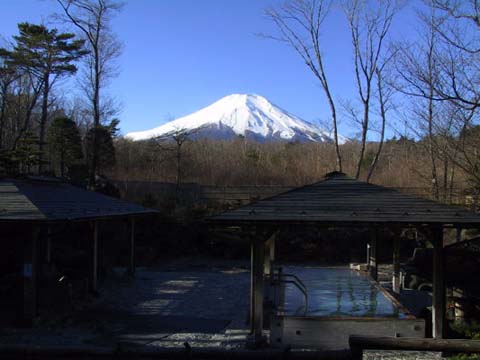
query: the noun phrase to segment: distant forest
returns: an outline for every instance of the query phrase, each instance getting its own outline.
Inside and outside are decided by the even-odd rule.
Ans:
[[[407,5],[395,0],[360,1],[354,0],[338,2],[351,36],[353,68],[352,86],[358,91],[355,98],[338,100],[330,82],[337,70],[326,68],[321,38],[325,19],[332,15],[330,1],[288,0],[265,11],[266,19],[272,21],[278,33],[261,35],[265,38],[290,45],[284,51],[294,51],[302,60],[321,90],[330,110],[328,124],[334,135],[332,143],[256,143],[240,137],[231,141],[192,140],[189,133],[181,129],[171,136],[135,143],[119,136],[119,106],[108,94],[108,87],[118,73],[117,60],[123,46],[109,24],[122,5],[116,0],[56,0],[57,13],[52,15],[48,25],[24,23],[18,24],[18,34],[0,44],[0,173],[9,176],[32,174],[55,175],[94,189],[102,178],[126,181],[133,180],[171,182],[178,186],[192,182],[215,185],[282,185],[295,186],[319,181],[326,172],[337,170],[363,180],[396,187],[420,187],[428,189],[430,197],[448,202],[453,192],[459,189],[475,193],[480,190],[480,130],[478,118],[480,103],[480,4],[476,1],[434,0],[423,2],[418,11],[418,37],[411,41],[398,40],[400,34],[392,34],[392,24]],[[349,123],[358,136],[342,146],[336,139],[339,120]],[[400,119],[407,132],[387,140],[386,128],[394,128]]]
[[[116,164],[108,173],[110,178],[121,181],[145,181],[179,183],[194,183],[223,186],[260,185],[300,186],[321,180],[326,173],[335,170],[335,148],[333,143],[293,143],[281,142],[259,143],[239,137],[238,139],[225,141],[203,139],[192,141],[186,141],[180,145],[172,141],[159,143],[155,140],[135,142],[127,139],[119,139],[115,140]],[[378,184],[396,187],[409,187],[420,188],[430,197],[448,202],[456,192],[468,190],[475,191],[475,183],[470,175],[443,153],[436,153],[437,181],[432,183],[430,162],[429,143],[427,139],[416,141],[402,137],[390,139],[386,141],[371,181]],[[357,142],[352,142],[339,146],[344,160],[343,170],[352,176],[356,169],[358,149],[361,145]],[[379,143],[367,143],[366,154],[362,164],[360,178],[365,180]],[[480,136],[474,136],[476,146],[480,146]]]

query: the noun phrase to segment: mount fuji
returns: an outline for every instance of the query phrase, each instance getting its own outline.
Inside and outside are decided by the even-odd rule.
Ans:
[[[332,142],[334,134],[299,118],[271,103],[264,97],[252,94],[234,94],[225,97],[206,107],[196,112],[169,122],[150,130],[128,133],[125,137],[135,140],[144,140],[161,137],[168,137],[179,132],[189,133],[193,138],[233,139],[239,135],[262,142],[276,140],[306,142]],[[339,143],[345,143],[347,139],[339,135]]]

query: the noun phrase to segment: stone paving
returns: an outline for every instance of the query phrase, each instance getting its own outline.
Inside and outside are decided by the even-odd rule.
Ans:
[[[100,296],[86,307],[57,322],[40,322],[32,329],[0,329],[0,344],[70,345],[77,346],[85,344],[102,346],[115,344],[120,342],[144,346],[183,347],[186,341],[193,347],[221,347],[230,349],[244,346],[248,331],[246,321],[248,316],[249,304],[250,277],[248,267],[241,263],[237,266],[224,262],[193,261],[189,260],[148,269],[138,269],[134,281],[111,280],[105,284],[100,291]]]
[[[119,278],[108,282],[102,287],[99,297],[82,310],[76,312],[60,323],[39,322],[33,329],[0,329],[0,344],[64,345],[79,346],[85,345],[110,346],[120,342],[139,346],[184,348],[186,341],[192,348],[201,347],[232,349],[244,348],[248,332],[247,319],[249,307],[250,276],[247,263],[237,263],[186,259],[154,268],[138,269],[134,280],[126,281]],[[441,353],[393,351],[365,351],[363,359],[368,360],[437,360],[441,359]]]
[[[97,306],[111,309],[124,315],[117,323],[117,328],[112,332],[119,340],[152,346],[175,347],[183,347],[186,341],[190,346],[205,347],[222,347],[229,348],[243,346],[245,338],[248,333],[246,321],[248,316],[250,280],[249,271],[243,267],[211,266],[177,266],[137,271],[135,281],[127,286],[118,286],[106,287]]]

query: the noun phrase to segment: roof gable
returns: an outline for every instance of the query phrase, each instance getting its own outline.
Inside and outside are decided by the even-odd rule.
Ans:
[[[90,191],[62,182],[53,182],[30,180],[10,180],[8,181],[0,181],[0,221],[43,220],[69,220],[107,217],[154,213],[156,211],[118,199]]]
[[[480,224],[480,215],[460,207],[448,205],[399,192],[393,189],[360,181],[338,172],[334,172],[326,175],[325,179],[319,182],[282,193],[234,210],[227,211],[210,219],[214,222],[309,222],[334,223],[437,223],[441,224],[458,223],[475,223]]]

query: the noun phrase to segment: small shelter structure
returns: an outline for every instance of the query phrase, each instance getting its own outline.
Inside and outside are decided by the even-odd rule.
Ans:
[[[17,310],[16,318],[20,323],[28,325],[37,316],[39,292],[43,290],[39,288],[40,265],[50,263],[52,256],[52,239],[68,239],[74,237],[80,237],[90,255],[90,261],[84,266],[89,267],[88,286],[94,292],[98,287],[99,230],[99,224],[104,221],[118,219],[125,224],[125,240],[129,249],[129,263],[125,265],[133,275],[135,268],[135,222],[137,218],[154,215],[157,211],[68,184],[58,179],[52,178],[31,177],[22,179],[4,179],[0,181],[0,232],[4,249],[6,268],[14,276]],[[68,233],[73,229],[66,224],[83,224],[81,234]],[[66,254],[57,254],[60,259]]]
[[[266,287],[265,279],[271,278],[272,263],[275,257],[275,233],[284,225],[340,227],[367,227],[371,230],[369,263],[372,278],[377,279],[377,257],[378,249],[384,242],[384,230],[389,227],[395,235],[393,246],[393,274],[392,285],[394,293],[400,293],[400,232],[402,228],[410,227],[429,229],[433,246],[432,334],[434,338],[443,338],[445,329],[444,243],[444,228],[456,228],[459,232],[463,228],[480,228],[480,214],[456,206],[452,206],[410,195],[405,194],[393,189],[360,181],[339,172],[333,172],[326,175],[322,181],[270,197],[240,208],[224,212],[209,219],[209,223],[216,226],[240,227],[252,236],[245,239],[251,243],[251,319],[253,338],[256,343],[264,341],[264,294]],[[335,336],[335,328],[330,328],[328,336]],[[315,330],[311,320],[307,325],[311,331]],[[412,328],[418,333],[417,323]],[[388,328],[379,325],[379,331]],[[375,324],[370,324],[370,328],[375,328]],[[357,327],[355,331],[363,331]],[[297,335],[302,333],[297,329]],[[410,331],[407,336],[412,336]],[[393,329],[394,334],[398,333]]]

